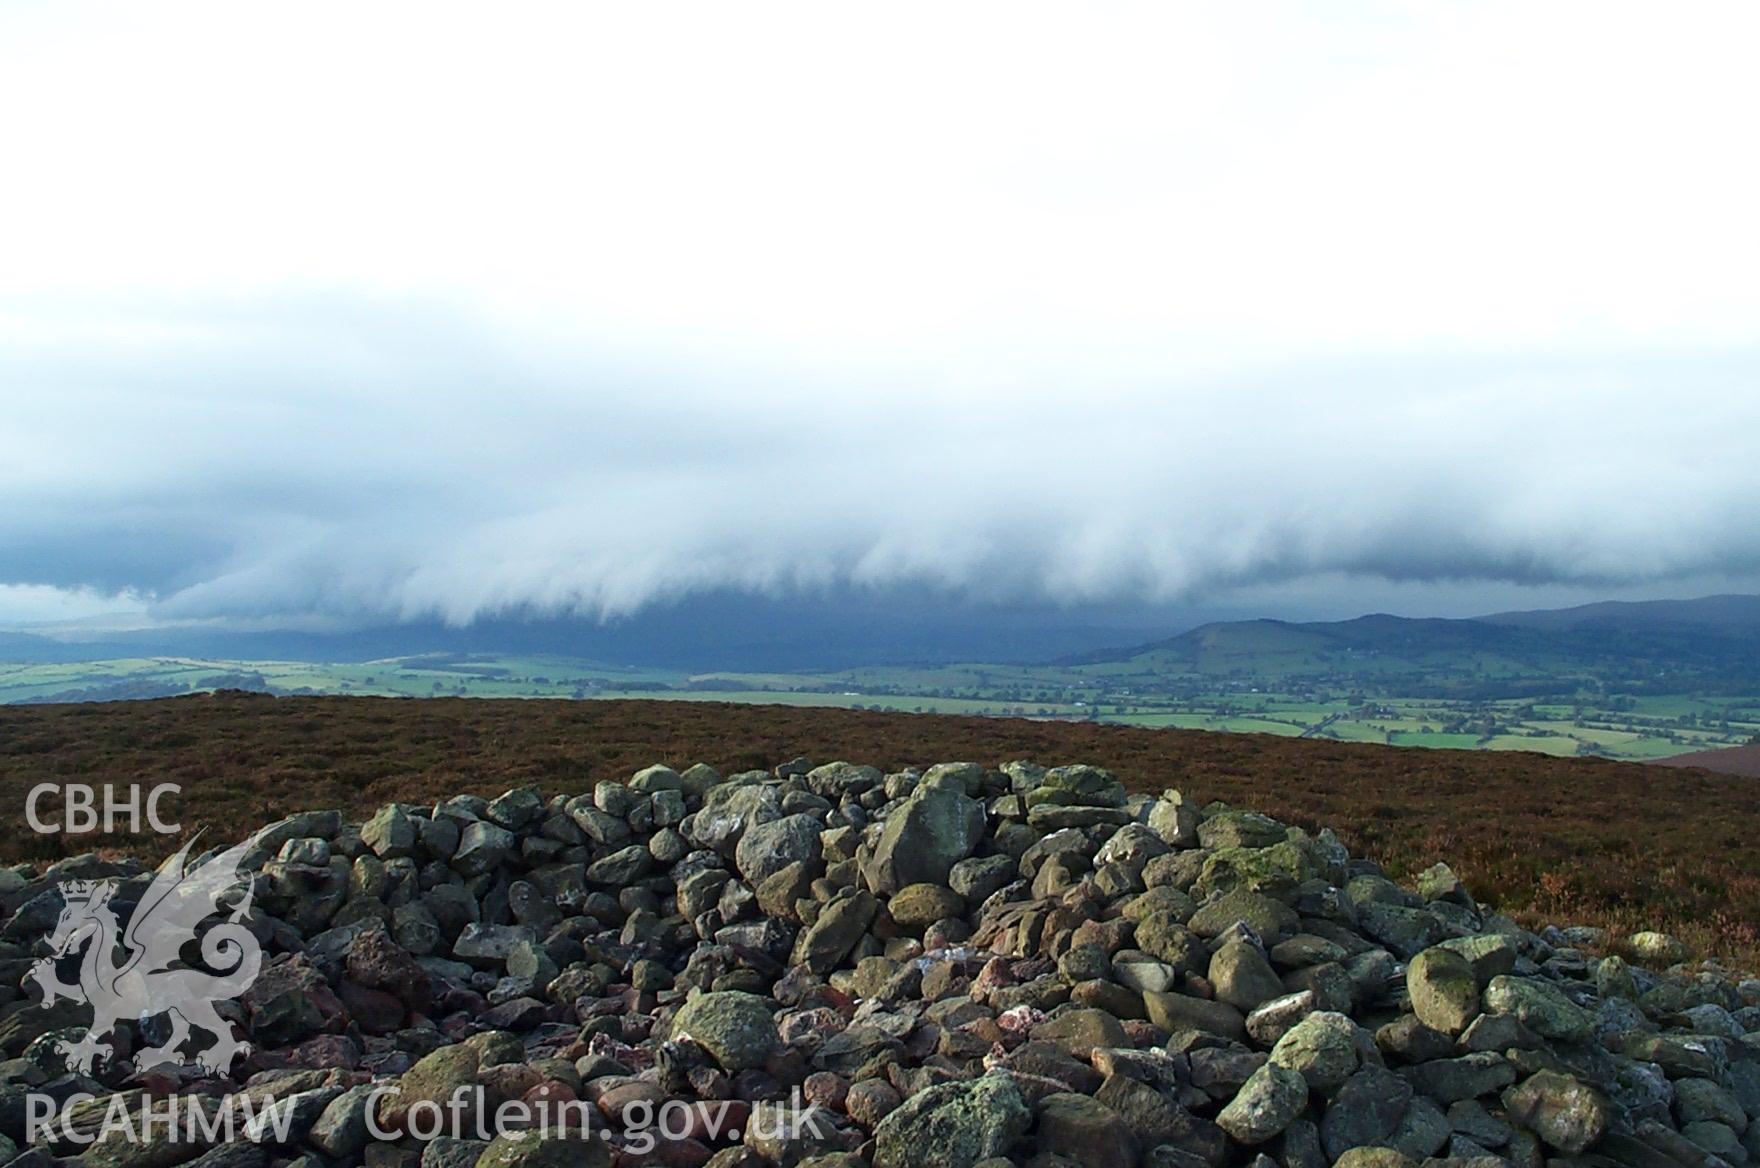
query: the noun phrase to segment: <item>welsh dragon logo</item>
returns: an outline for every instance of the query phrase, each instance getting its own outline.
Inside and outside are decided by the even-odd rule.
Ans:
[[[63,998],[91,1005],[94,1017],[84,1037],[55,1046],[70,1070],[87,1073],[115,1052],[107,1037],[125,1018],[143,1022],[166,1015],[170,1029],[164,1044],[137,1052],[132,1063],[140,1072],[163,1064],[190,1064],[210,1073],[226,1074],[235,1058],[249,1051],[214,1005],[238,997],[252,984],[261,967],[261,947],[242,922],[251,902],[251,888],[238,866],[257,841],[254,836],[202,863],[185,868],[192,840],[161,864],[124,927],[112,902],[119,880],[70,881],[62,886],[65,905],[47,942],[49,955],[38,960],[25,978],[43,988],[43,1007]],[[79,953],[78,983],[61,981],[58,963]],[[214,1040],[198,1053],[186,1055],[181,1049],[194,1033],[207,1033]],[[201,960],[213,973],[189,966],[182,953],[199,938]],[[216,916],[224,918],[203,931],[203,924]]]

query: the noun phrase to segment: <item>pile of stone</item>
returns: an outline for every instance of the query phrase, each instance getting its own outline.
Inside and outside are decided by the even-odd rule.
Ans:
[[[1622,960],[1595,929],[1528,931],[1477,904],[1442,864],[1405,889],[1323,831],[1312,834],[1245,810],[1128,793],[1098,767],[942,764],[921,772],[799,761],[733,776],[655,766],[571,798],[525,789],[425,806],[389,805],[361,824],[330,811],[298,814],[260,832],[248,864],[254,899],[242,921],[262,944],[262,971],[237,1001],[219,1005],[253,1047],[224,1074],[194,1064],[135,1069],[129,1053],[166,1040],[162,1021],[123,1025],[107,1062],[69,1072],[60,1054],[81,1032],[77,1004],[31,1001],[24,978],[63,911],[68,880],[118,878],[113,904],[124,917],[151,874],[88,857],[0,881],[0,956],[10,999],[0,1011],[0,1160],[44,1168],[65,1157],[92,1165],[443,1168],[657,1164],[688,1168],[1006,1168],[1010,1166],[1378,1168],[1424,1163],[1716,1168],[1760,1152],[1760,987],[1685,961],[1679,945],[1656,933],[1632,938]],[[285,1124],[226,1145],[90,1134],[106,1101],[171,1095],[221,1109],[272,1100]],[[26,1146],[30,1098],[55,1100],[56,1135]],[[541,1122],[571,1108],[598,1121],[591,1132]]]

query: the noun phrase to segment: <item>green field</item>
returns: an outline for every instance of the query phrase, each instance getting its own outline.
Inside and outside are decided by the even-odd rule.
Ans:
[[[1196,729],[1434,748],[1529,751],[1558,756],[1592,754],[1625,759],[1649,759],[1746,742],[1760,733],[1760,700],[1747,695],[1577,693],[1568,698],[1469,700],[1402,694],[1397,677],[1380,686],[1359,675],[1340,687],[1303,685],[1280,689],[1277,677],[1218,678],[1213,671],[1156,674],[1141,657],[1125,662],[1034,666],[974,664],[900,668],[873,667],[817,674],[702,672],[618,667],[554,656],[428,655],[351,663],[134,658],[74,664],[0,664],[0,703],[148,698],[222,688],[251,689],[281,694],[347,694],[416,697],[449,696],[573,699],[646,698],[1088,721],[1164,729]]]

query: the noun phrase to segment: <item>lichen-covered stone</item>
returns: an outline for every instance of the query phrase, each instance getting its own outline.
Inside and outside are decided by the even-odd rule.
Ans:
[[[1457,1038],[1480,1013],[1480,989],[1472,967],[1466,958],[1451,950],[1434,947],[1415,955],[1408,968],[1406,982],[1413,1010],[1420,1021],[1430,1028]]]
[[[1609,1105],[1602,1095],[1573,1077],[1553,1071],[1541,1071],[1504,1091],[1502,1101],[1511,1122],[1529,1129],[1549,1146],[1569,1155],[1579,1155],[1594,1145],[1607,1130],[1611,1117]]]
[[[1262,1144],[1275,1137],[1300,1115],[1307,1103],[1308,1085],[1300,1073],[1272,1063],[1268,1063],[1254,1072],[1227,1106],[1217,1115],[1216,1124],[1236,1142],[1250,1146]]]
[[[1007,1155],[1031,1124],[1032,1114],[1010,1075],[993,1073],[971,1081],[941,1084],[916,1093],[882,1119],[875,1130],[874,1168],[970,1168],[988,1158]]]
[[[725,1071],[738,1071],[761,1066],[781,1042],[771,1008],[764,1000],[754,994],[738,991],[719,991],[700,994],[687,1001],[673,1019],[671,1034],[674,1039],[688,1037],[709,1052]]]

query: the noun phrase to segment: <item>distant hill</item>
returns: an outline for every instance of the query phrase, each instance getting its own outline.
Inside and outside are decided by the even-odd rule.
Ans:
[[[1652,632],[1660,630],[1716,630],[1760,637],[1760,596],[1730,594],[1687,600],[1663,600],[1636,602],[1601,602],[1563,609],[1508,612],[1478,618],[1485,623],[1548,630],[1586,629],[1617,630],[1627,632]]]
[[[1747,692],[1760,685],[1760,597],[1728,596],[1698,600],[1599,604],[1564,610],[1504,614],[1474,619],[1406,618],[1379,613],[1337,622],[1240,621],[1206,624],[1166,640],[1068,657],[1056,664],[1119,675],[1193,674],[1217,677],[1261,678],[1287,684],[1404,683],[1413,695],[1506,697],[1559,692],[1573,682],[1637,693],[1727,688]]]
[[[1267,619],[1205,623],[1174,637],[1048,662],[1042,639],[1036,665],[974,655],[946,664],[872,662],[851,668],[746,670],[645,665],[613,655],[593,659],[556,651],[517,653],[451,650],[323,659],[122,653],[83,662],[0,661],[0,704],[114,701],[226,688],[297,694],[595,699],[648,697],[1089,721],[1172,729],[1209,729],[1421,747],[1647,759],[1744,744],[1760,733],[1760,633],[1739,622],[1742,597],[1673,605],[1594,607],[1564,615],[1514,614],[1508,619],[1420,619],[1374,614],[1343,621],[1302,623]],[[686,661],[712,663],[730,646],[706,645]],[[914,637],[933,639],[934,629],[917,628]]]

